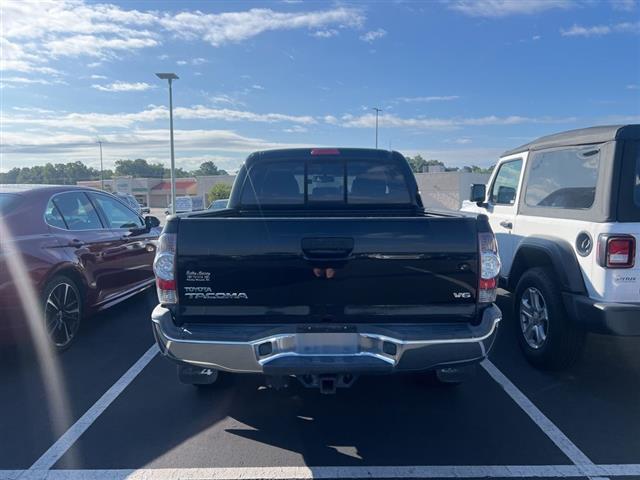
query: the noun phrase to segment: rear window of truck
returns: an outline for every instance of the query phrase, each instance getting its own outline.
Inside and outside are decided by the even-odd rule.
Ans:
[[[313,159],[304,161],[274,161],[255,164],[249,170],[242,189],[241,202],[245,206],[268,205],[306,205],[341,204],[364,205],[369,204],[406,205],[411,203],[407,181],[401,167],[392,161],[368,160]]]

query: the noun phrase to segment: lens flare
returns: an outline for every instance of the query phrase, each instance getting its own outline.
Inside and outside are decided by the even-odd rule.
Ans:
[[[36,357],[47,399],[51,421],[51,425],[54,435],[58,437],[71,425],[71,418],[64,377],[59,365],[59,359],[50,342],[46,332],[42,307],[42,302],[39,294],[34,287],[21,253],[14,237],[1,216],[0,217],[0,256],[3,260],[11,279],[14,282],[34,346]]]

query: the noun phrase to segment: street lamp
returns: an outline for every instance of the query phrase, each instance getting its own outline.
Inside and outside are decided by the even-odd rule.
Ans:
[[[376,113],[375,133],[375,147],[377,150],[378,146],[378,120],[379,112],[383,111],[382,110],[381,108],[375,107],[373,109]]]
[[[170,133],[171,155],[171,166],[170,170],[171,178],[171,214],[175,214],[176,205],[175,176],[174,138],[173,125],[172,86],[172,81],[180,78],[174,73],[156,73],[156,76],[160,79],[168,81],[169,91],[169,100],[170,122]]]

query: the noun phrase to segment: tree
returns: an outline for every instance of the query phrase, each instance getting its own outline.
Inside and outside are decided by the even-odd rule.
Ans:
[[[445,167],[444,163],[438,160],[432,159],[426,160],[418,154],[414,157],[406,157],[410,165],[413,172],[416,173],[421,173],[425,168],[423,167],[432,166],[440,166]]]
[[[229,198],[231,191],[231,185],[226,183],[217,183],[213,185],[208,194],[208,201],[211,202],[215,200]]]
[[[175,169],[175,174],[176,178],[182,178],[191,177],[193,172],[189,172],[180,167],[176,168]],[[171,173],[170,169],[169,169],[164,168],[164,176],[170,179]]]
[[[220,169],[216,166],[214,162],[210,161],[205,161],[200,165],[199,169],[192,172],[193,176],[203,176],[224,175],[229,174],[224,170]]]
[[[115,163],[116,166],[115,171],[116,176],[148,177],[153,178],[163,178],[165,175],[165,169],[163,165],[159,163],[149,163],[144,159],[139,158],[134,160],[117,160]]]
[[[39,165],[31,167],[16,167],[0,175],[0,183],[48,184],[75,184],[77,181],[84,180],[100,179],[100,171],[88,166],[79,161],[63,164],[54,164],[48,163],[43,166]],[[112,171],[105,171],[108,176]]]

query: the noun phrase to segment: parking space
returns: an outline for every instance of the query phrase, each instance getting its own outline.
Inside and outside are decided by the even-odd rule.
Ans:
[[[638,340],[596,336],[589,340],[584,361],[566,373],[552,374],[534,370],[525,362],[516,345],[508,294],[498,300],[506,316],[491,358],[497,372],[506,376],[507,390],[485,368],[479,368],[476,377],[455,389],[428,386],[413,377],[362,378],[349,390],[340,391],[334,396],[324,396],[293,383],[287,391],[275,391],[262,387],[259,377],[240,377],[223,388],[203,393],[177,382],[174,366],[159,356],[154,357],[126,387],[88,423],[79,439],[63,449],[53,469],[119,470],[123,476],[139,469],[158,469],[167,478],[198,477],[233,478],[259,475],[265,478],[307,478],[311,476],[332,476],[329,467],[343,467],[334,476],[431,477],[515,476],[519,475],[568,477],[593,472],[611,475],[640,474],[640,405]],[[153,344],[148,315],[154,303],[153,292],[148,292],[96,317],[86,325],[76,345],[59,359],[69,398],[71,424],[87,411]],[[0,367],[10,394],[0,397],[2,437],[12,439],[0,451],[0,470],[27,470],[54,442],[46,396],[34,359],[22,355],[6,361]],[[586,467],[574,466],[578,455],[586,456]],[[519,405],[509,387],[522,394]],[[614,466],[604,470],[587,463]]]

